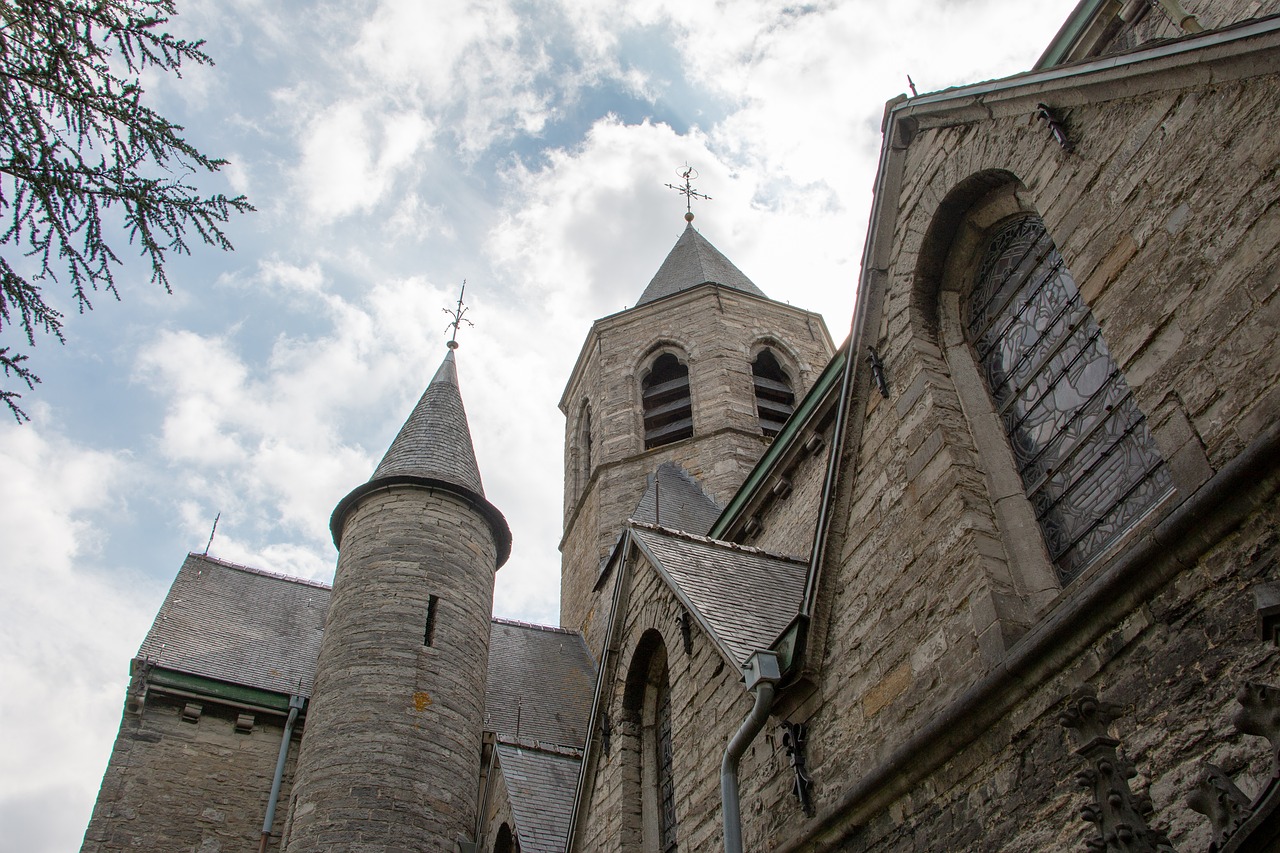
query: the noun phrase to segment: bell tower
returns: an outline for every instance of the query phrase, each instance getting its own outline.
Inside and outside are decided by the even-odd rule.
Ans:
[[[587,337],[559,405],[566,416],[564,515],[562,554],[561,625],[583,631],[593,652],[598,654],[604,591],[595,589],[601,565],[646,489],[648,479],[664,461],[681,465],[721,506],[735,493],[795,405],[829,360],[834,348],[821,315],[770,299],[694,227],[690,213],[685,229],[633,308],[596,320]]]
[[[458,384],[453,341],[447,356],[369,481],[347,494],[334,511],[330,524],[339,557],[298,764],[285,841],[287,853],[318,853],[337,850],[454,850],[459,838],[470,838],[476,814],[470,786],[479,777],[488,649],[495,572],[510,556],[511,536],[502,514],[485,499]]]

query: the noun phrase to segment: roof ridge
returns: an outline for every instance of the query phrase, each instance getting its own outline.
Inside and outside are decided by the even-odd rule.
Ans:
[[[628,524],[633,527],[647,530],[672,537],[720,547],[729,550],[763,556],[782,561],[800,564],[807,564],[807,559],[782,554],[755,547],[699,535],[660,525],[629,519]]]
[[[580,632],[576,630],[559,626],[553,626],[502,617],[492,616],[490,621],[493,623],[502,624],[554,633],[558,633],[581,636]]]
[[[323,582],[266,570],[195,552],[188,552],[188,558],[208,562],[226,568],[321,589],[331,590],[333,585]]]
[[[497,745],[510,747],[519,750],[552,754],[559,757],[580,759],[583,754],[583,749],[547,741],[533,740],[524,740],[504,735],[494,732],[495,741]]]

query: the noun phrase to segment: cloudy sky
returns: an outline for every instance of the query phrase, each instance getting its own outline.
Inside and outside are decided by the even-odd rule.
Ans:
[[[514,554],[497,579],[496,614],[550,624],[557,618],[563,420],[555,405],[591,319],[632,305],[683,229],[683,200],[664,186],[688,161],[712,200],[696,206],[698,228],[770,296],[822,312],[837,341],[847,333],[885,101],[905,90],[910,73],[921,93],[1027,70],[1074,5],[1074,0],[826,0],[794,5],[772,0],[346,0],[182,0],[174,31],[205,38],[217,67],[192,69],[180,80],[146,77],[151,103],[183,125],[201,150],[232,161],[207,187],[247,195],[259,210],[230,224],[234,254],[205,250],[171,263],[172,296],[149,284],[121,238],[120,302],[100,295],[89,315],[68,311],[66,347],[40,340],[31,361],[45,382],[24,398],[30,424],[0,420],[0,550],[7,593],[0,600],[0,851],[77,850],[119,721],[129,663],[186,552],[204,549],[215,514],[222,513],[210,554],[259,568],[328,581],[336,558],[326,525],[336,500],[368,477],[444,353],[446,314],[464,277],[475,328],[464,329],[458,367],[487,493],[514,529]]]

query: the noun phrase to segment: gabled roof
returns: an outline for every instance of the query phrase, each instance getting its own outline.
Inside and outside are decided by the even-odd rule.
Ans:
[[[643,305],[706,283],[713,283],[765,298],[764,293],[726,257],[689,224],[635,305]]]
[[[458,382],[454,351],[450,350],[412,412],[371,477],[371,481],[406,475],[433,479],[459,486],[483,498],[484,492]]]
[[[770,554],[761,550],[634,523],[631,527],[631,538],[660,573],[669,580],[678,596],[696,611],[700,621],[729,658],[742,666],[753,651],[769,648],[799,612],[802,603],[808,564],[802,560]]]
[[[596,669],[582,636],[572,631],[494,618],[491,629],[485,703],[486,713],[485,728],[496,733],[498,740],[531,744],[535,743],[580,749],[585,742]]]
[[[183,563],[137,655],[162,668],[287,695],[310,695],[331,590],[327,585],[281,576],[191,553]]]
[[[497,744],[498,766],[506,784],[521,853],[560,853],[565,847],[581,763],[580,758],[501,744]]]
[[[703,490],[694,477],[678,464],[670,461],[661,464],[649,478],[648,487],[630,517],[640,522],[662,526],[698,535],[705,535],[716,521],[721,511],[717,503]]]

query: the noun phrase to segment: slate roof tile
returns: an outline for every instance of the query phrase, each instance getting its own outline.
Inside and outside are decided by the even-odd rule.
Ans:
[[[763,297],[764,293],[726,257],[689,224],[637,302],[637,307],[709,282]]]
[[[278,575],[192,553],[185,559],[138,653],[163,668],[283,694],[310,695],[330,594],[328,585]]]
[[[522,853],[561,853],[567,837],[580,765],[579,758],[500,744],[497,748],[499,767],[507,786],[516,830]]]
[[[468,423],[459,388],[454,351],[450,350],[412,412],[374,472],[370,482],[389,477],[406,475],[441,480],[461,487],[482,497],[484,493]]]
[[[649,524],[654,524],[699,535],[705,535],[718,519],[721,509],[715,501],[705,493],[694,477],[678,464],[673,462],[663,462],[649,479],[648,487],[632,514],[632,519]]]
[[[489,663],[485,700],[486,716],[485,728],[496,733],[499,739],[581,748],[585,743],[596,670],[594,662],[581,635],[572,631],[494,618],[491,629]]]
[[[753,651],[768,648],[798,613],[802,603],[807,571],[806,561],[696,536],[683,535],[676,531],[632,524],[632,538],[646,555],[698,612],[710,628],[717,642],[734,661],[743,664]]]

